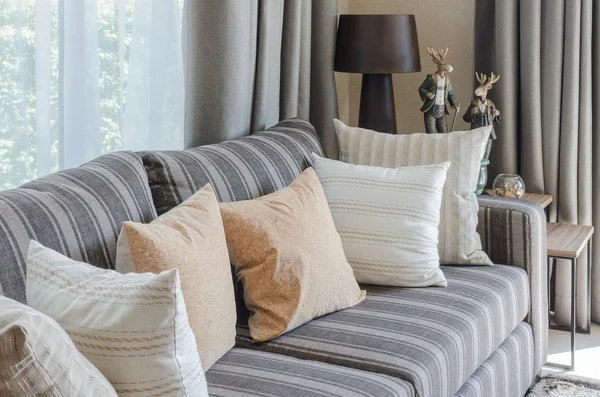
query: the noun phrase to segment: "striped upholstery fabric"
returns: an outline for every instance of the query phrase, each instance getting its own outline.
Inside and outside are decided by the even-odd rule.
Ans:
[[[366,286],[367,296],[364,302],[354,307],[318,318],[272,341],[261,344],[252,344],[246,328],[238,327],[238,346],[316,360],[393,376],[411,382],[418,397],[452,397],[478,367],[489,357],[524,318],[529,308],[529,287],[526,273],[521,269],[511,266],[443,266],[442,269],[448,281],[448,288],[397,288]]]
[[[52,174],[24,185],[16,189],[0,192],[0,294],[25,303],[25,281],[26,269],[25,262],[29,241],[33,239],[76,260],[80,260],[104,268],[114,268],[117,238],[124,220],[148,222],[157,216],[152,202],[146,174],[139,156],[132,152],[117,152],[102,156],[80,167]]]
[[[211,184],[220,202],[227,202],[245,200],[271,193],[288,185],[310,164],[310,152],[324,155],[316,133],[310,122],[297,118],[283,121],[265,131],[246,137],[217,144],[176,151],[150,151],[142,154],[144,163],[147,170],[153,198],[159,215],[178,205],[207,183]]]
[[[248,397],[252,396],[269,397],[304,397],[308,396],[337,397],[413,397],[414,393],[412,386],[404,381],[383,375],[311,361],[246,349],[233,348],[206,373],[210,397]]]
[[[525,395],[535,375],[533,367],[534,356],[533,337],[530,325],[522,322],[490,357],[476,371],[463,385],[455,397],[479,397],[483,396],[506,397],[517,397]]]
[[[546,254],[546,219],[542,208],[536,203],[523,200],[511,199],[486,196],[479,196],[479,215],[478,232],[482,239],[483,248],[487,252],[494,263],[500,263],[514,266],[524,269],[528,274],[530,282],[530,299],[531,305],[527,320],[532,326],[534,338],[535,354],[534,368],[536,373],[540,372],[542,366],[547,360],[548,328],[547,275]]]

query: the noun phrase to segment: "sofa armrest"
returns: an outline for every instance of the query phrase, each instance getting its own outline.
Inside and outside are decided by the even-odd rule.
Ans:
[[[547,257],[546,242],[546,219],[543,209],[539,204],[530,201],[489,196],[478,196],[479,206],[478,216],[479,220],[477,230],[481,238],[483,248],[494,264],[517,266],[524,269],[529,276],[530,286],[530,309],[527,319],[533,330],[535,356],[534,361],[536,374],[547,360],[548,326]]]

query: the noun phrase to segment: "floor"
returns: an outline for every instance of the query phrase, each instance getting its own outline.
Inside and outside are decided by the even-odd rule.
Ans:
[[[575,370],[570,372],[564,372],[567,374],[593,379],[600,380],[600,324],[593,323],[590,335],[576,334],[576,341]],[[569,364],[570,362],[570,334],[565,332],[550,330],[549,341],[549,352],[548,361]],[[548,368],[544,368],[544,373],[554,373],[563,371]]]

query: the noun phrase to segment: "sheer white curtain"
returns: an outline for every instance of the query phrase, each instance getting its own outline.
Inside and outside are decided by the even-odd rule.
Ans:
[[[181,33],[181,0],[0,0],[0,190],[17,186],[27,181],[63,168],[74,167],[103,153],[118,150],[171,149],[183,147],[184,91]]]

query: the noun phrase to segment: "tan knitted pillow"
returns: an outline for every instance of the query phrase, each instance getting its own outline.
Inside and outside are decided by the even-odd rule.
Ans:
[[[219,207],[211,185],[207,185],[183,203],[148,224],[125,222],[118,240],[116,267],[118,271],[125,273],[133,271],[158,273],[171,268],[179,269],[183,294],[186,304],[190,325],[195,335],[199,353],[205,371],[235,345],[236,310],[231,269]]]
[[[355,305],[365,299],[365,292],[360,290],[350,266],[345,257],[340,237],[337,232],[320,182],[313,169],[309,168],[296,178],[289,186],[274,193],[252,200],[221,204],[221,211],[231,260],[244,286],[244,301],[250,312],[249,325],[250,333],[255,342],[267,341],[295,328],[316,317]]]

